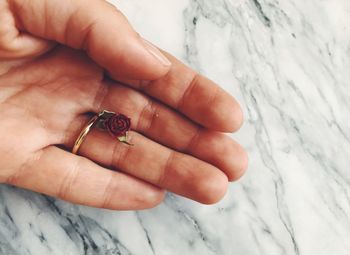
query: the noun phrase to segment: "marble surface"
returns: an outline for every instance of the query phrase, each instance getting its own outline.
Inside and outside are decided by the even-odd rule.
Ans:
[[[233,135],[250,153],[250,167],[245,177],[238,182],[231,184],[229,192],[221,202],[212,206],[204,206],[169,193],[165,202],[154,209],[137,212],[116,212],[74,205],[37,194],[4,185],[0,185],[0,254],[12,255],[21,254],[95,254],[176,255],[180,254],[259,255],[300,255],[350,255],[350,84],[350,2],[346,0],[289,0],[115,0],[115,4],[130,18],[131,22],[143,36],[159,45],[220,84],[240,101],[245,111],[246,122],[241,131]]]

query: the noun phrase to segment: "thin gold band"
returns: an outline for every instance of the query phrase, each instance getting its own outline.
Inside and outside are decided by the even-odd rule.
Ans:
[[[96,115],[92,118],[90,120],[82,130],[79,135],[75,142],[74,146],[73,147],[72,152],[73,154],[77,154],[79,149],[84,141],[86,137],[93,127],[100,117],[101,116],[103,115],[104,111],[103,111]]]

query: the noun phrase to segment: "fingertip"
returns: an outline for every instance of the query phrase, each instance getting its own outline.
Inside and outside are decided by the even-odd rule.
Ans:
[[[203,178],[202,179],[198,181],[197,186],[198,190],[197,191],[198,196],[196,200],[201,203],[206,204],[213,204],[218,202],[223,198],[227,191],[228,187],[228,181],[227,176],[223,173],[219,171],[214,172],[216,173],[211,174],[211,176],[203,176]]]
[[[169,69],[171,65],[171,63],[165,55],[161,53],[161,51],[153,44],[147,40],[143,38],[141,38],[141,40],[144,46],[148,51],[151,55],[152,55],[165,67]]]
[[[137,36],[136,40],[140,47],[135,46],[135,49],[143,47],[138,52],[134,52],[135,56],[133,56],[132,48],[130,51],[130,55],[126,56],[127,60],[125,60],[126,66],[125,64],[125,69],[131,67],[130,70],[125,70],[123,75],[128,76],[127,78],[142,80],[156,80],[162,77],[168,73],[170,69],[172,64],[168,59],[157,47],[147,40],[139,36]]]
[[[203,126],[215,131],[226,132],[233,132],[239,129],[243,122],[243,114],[240,106],[236,100],[228,93],[219,86],[209,79],[199,74],[195,74],[183,96],[179,109],[191,118]]]
[[[148,209],[153,208],[159,205],[164,200],[166,192],[164,190],[154,186],[154,188],[152,188],[148,189],[145,193],[139,195],[143,196],[143,201],[140,209]]]
[[[239,145],[235,148],[236,152],[231,161],[233,161],[233,166],[231,171],[227,171],[228,180],[231,182],[236,181],[242,177],[248,169],[249,161],[248,153]]]
[[[242,126],[244,122],[244,116],[243,111],[241,107],[238,103],[235,103],[235,106],[232,108],[234,108],[233,113],[231,130],[229,131],[234,132],[240,129]]]
[[[213,121],[211,128],[209,125],[208,127],[214,130],[222,132],[234,132],[240,129],[243,124],[244,117],[242,109],[238,102],[230,95],[224,91],[223,93],[215,98],[211,112],[212,116],[212,119],[216,119],[216,121]]]
[[[109,203],[101,207],[103,208],[113,210],[141,210],[150,209],[155,207],[159,205],[164,200],[166,191],[164,190],[149,184],[145,184],[142,192],[137,191],[135,192],[129,191],[125,196],[126,201],[122,202],[119,198]],[[120,197],[119,195],[116,196]]]
[[[241,145],[234,141],[231,137],[226,134],[220,132],[203,129],[199,134],[197,141],[196,147],[192,148],[190,152],[209,163],[216,167],[226,174],[230,182],[239,179],[243,175],[247,168],[248,164],[248,157],[247,153]]]
[[[119,51],[115,45],[115,49],[111,49],[109,57],[102,58],[97,55],[92,53],[91,57],[99,62],[102,66],[106,67],[107,72],[110,77],[116,80],[144,80],[149,81],[156,80],[166,75],[169,71],[171,67],[171,62],[168,63],[166,59],[155,46],[151,47],[149,42],[147,45],[142,38],[132,36],[128,36],[122,40],[119,40],[119,44],[124,46],[119,45]],[[90,52],[102,52],[102,49],[95,49]]]

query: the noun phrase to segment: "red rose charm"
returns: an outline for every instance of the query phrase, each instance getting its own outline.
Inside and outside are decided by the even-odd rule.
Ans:
[[[115,113],[109,117],[104,120],[104,126],[110,134],[114,137],[118,138],[119,140],[120,141],[128,144],[126,140],[126,136],[128,131],[130,130],[131,122],[130,118],[122,114]]]

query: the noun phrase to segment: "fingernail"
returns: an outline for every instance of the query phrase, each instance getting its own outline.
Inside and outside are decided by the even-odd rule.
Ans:
[[[171,63],[156,47],[151,43],[145,39],[142,39],[142,40],[144,43],[146,49],[155,57],[164,65],[166,66],[170,66],[171,64]]]

